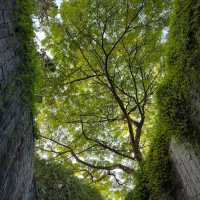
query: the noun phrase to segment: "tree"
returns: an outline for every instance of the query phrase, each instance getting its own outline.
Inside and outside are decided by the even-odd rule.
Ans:
[[[90,177],[94,181],[98,181],[109,176],[113,177],[119,185],[131,175],[135,173],[135,167],[140,166],[143,160],[142,149],[144,145],[142,136],[148,105],[151,101],[151,97],[155,89],[156,78],[158,74],[158,63],[162,47],[161,34],[167,18],[167,9],[162,8],[167,5],[169,1],[142,1],[132,0],[122,1],[116,0],[74,1],[63,1],[58,15],[52,15],[45,29],[47,37],[42,43],[51,54],[57,66],[55,73],[47,73],[47,94],[44,98],[44,107],[38,117],[41,132],[40,137],[48,141],[48,145],[41,143],[40,149],[51,151],[58,158],[69,160],[74,163],[74,168],[79,168],[82,175]]]
[[[96,189],[89,186],[85,183],[74,176],[72,171],[69,170],[62,166],[62,164],[59,164],[55,162],[48,160],[41,160],[37,158],[35,161],[35,166],[36,170],[35,172],[35,176],[37,183],[37,188],[40,199],[49,200],[64,200],[62,199],[71,200],[104,200]]]

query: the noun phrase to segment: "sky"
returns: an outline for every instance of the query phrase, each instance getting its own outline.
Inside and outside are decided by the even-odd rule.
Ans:
[[[55,1],[59,7],[60,3],[61,5],[62,0],[57,0]]]

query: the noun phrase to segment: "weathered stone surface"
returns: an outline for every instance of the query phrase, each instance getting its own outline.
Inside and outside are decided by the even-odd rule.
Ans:
[[[33,121],[30,109],[22,100],[23,93],[22,92],[21,86],[17,81],[16,76],[18,75],[17,68],[23,61],[20,60],[16,52],[18,44],[13,27],[13,22],[14,24],[12,13],[13,9],[12,5],[16,2],[13,0],[6,1],[4,0],[0,0],[0,200],[34,200],[33,171],[33,164],[32,160],[33,148]]]
[[[200,153],[195,150],[196,147],[186,140],[181,142],[176,141],[173,137],[170,144],[170,153],[174,168],[175,168],[175,172],[174,174],[178,180],[177,189],[176,199],[179,200],[200,200]],[[190,94],[188,94],[190,97],[190,104],[192,112],[190,114],[190,125],[197,133],[200,132],[200,93],[199,84],[197,83],[198,84],[192,86],[191,89]]]
[[[200,159],[198,155],[193,148],[193,146],[189,143],[185,141],[186,142],[178,142],[173,138],[172,138],[170,146],[170,153],[172,161],[173,161],[173,165],[175,169],[176,178],[180,180],[177,181],[179,182],[177,190],[177,197],[175,197],[179,200],[199,200],[200,198]]]

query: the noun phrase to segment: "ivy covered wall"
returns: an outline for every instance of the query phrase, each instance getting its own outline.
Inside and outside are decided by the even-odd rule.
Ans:
[[[36,56],[34,42],[31,16],[33,9],[32,5],[33,1],[29,0],[0,0],[0,198],[3,200],[30,200],[34,199],[33,170],[33,164],[32,160],[34,145],[32,105],[32,101],[34,86],[33,75],[37,65],[36,60]]]
[[[167,53],[167,66],[165,70],[165,75],[158,89],[156,96],[156,104],[158,112],[157,118],[155,121],[153,137],[147,157],[144,165],[144,169],[140,172],[142,179],[136,177],[135,184],[135,189],[127,196],[127,200],[144,200],[149,199],[158,200],[183,199],[187,200],[200,199],[200,181],[197,176],[200,172],[199,146],[200,128],[200,81],[199,77],[200,63],[200,0],[175,0],[171,19],[170,30],[168,38]]]

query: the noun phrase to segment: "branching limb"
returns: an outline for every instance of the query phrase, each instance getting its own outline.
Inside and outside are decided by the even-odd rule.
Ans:
[[[111,171],[116,169],[120,169],[125,172],[129,174],[134,174],[135,172],[135,170],[134,169],[124,165],[120,164],[115,164],[106,166],[96,165],[85,161],[80,158],[79,157],[70,146],[67,145],[48,137],[41,135],[38,136],[40,137],[50,141],[67,149],[71,151],[70,152],[73,157],[77,162],[94,169],[100,170],[104,170]]]
[[[72,84],[78,82],[87,80],[93,78],[98,77],[103,75],[101,74],[96,74],[98,75],[94,74],[96,75],[88,75],[88,76],[76,79],[73,80],[66,83],[66,85]]]
[[[103,147],[103,148],[108,150],[113,153],[115,153],[115,154],[123,157],[126,158],[133,160],[135,160],[135,158],[133,158],[133,157],[123,153],[119,150],[118,150],[113,147],[110,146],[112,145],[109,145],[104,142],[97,140],[99,139],[94,139],[89,137],[86,135],[84,130],[83,123],[81,123],[82,133],[85,138],[86,139],[95,143],[101,147]]]

